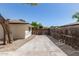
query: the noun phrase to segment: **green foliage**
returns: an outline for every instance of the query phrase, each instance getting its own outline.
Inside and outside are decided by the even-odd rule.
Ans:
[[[38,25],[39,28],[43,28],[43,26],[40,22]]]
[[[72,17],[72,18],[76,18],[78,23],[79,21],[79,12],[76,12]]]
[[[32,22],[31,26],[32,24],[32,26],[37,28],[38,26],[37,22]]]
[[[40,23],[34,22],[33,21],[31,25],[36,28],[43,28],[43,25]]]

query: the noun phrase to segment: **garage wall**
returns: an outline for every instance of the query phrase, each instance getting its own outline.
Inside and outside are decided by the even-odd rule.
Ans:
[[[30,36],[31,36],[32,30],[29,31],[29,26],[26,24],[10,24],[10,28],[12,32],[12,33],[14,39],[19,38],[26,38]],[[0,39],[3,39],[4,35],[2,26],[0,24]]]
[[[3,39],[4,35],[2,26],[1,25],[0,23],[0,39]]]
[[[13,37],[14,39],[19,38],[26,38],[30,36],[32,31],[29,31],[29,28],[27,24],[10,24],[10,28],[13,34]]]

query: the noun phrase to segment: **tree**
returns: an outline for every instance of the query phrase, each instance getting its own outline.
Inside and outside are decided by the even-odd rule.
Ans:
[[[76,18],[78,23],[79,21],[79,12],[75,13],[72,17],[72,18]]]
[[[43,28],[43,26],[40,22],[38,25],[38,28]]]
[[[4,18],[1,14],[0,16],[0,23],[2,26],[4,34],[4,39],[3,44],[12,43],[13,38],[12,37],[9,25],[9,21],[4,19]]]
[[[31,25],[35,28],[43,28],[43,25],[40,23],[34,22],[33,21]]]
[[[38,26],[37,22],[32,22],[32,24],[31,24],[33,27],[38,28]]]

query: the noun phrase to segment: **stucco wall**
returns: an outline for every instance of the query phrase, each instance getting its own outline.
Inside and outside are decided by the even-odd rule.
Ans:
[[[14,39],[19,38],[26,38],[31,35],[31,31],[29,31],[29,26],[26,24],[10,24],[10,27],[13,34],[13,37]]]
[[[10,24],[10,28],[12,32],[12,33],[14,39],[19,38],[26,38],[30,36],[31,35],[31,31],[29,31],[29,26],[26,24]],[[1,25],[0,26],[0,39],[3,39],[3,29]]]
[[[2,26],[1,25],[0,23],[0,39],[3,39],[4,35]]]

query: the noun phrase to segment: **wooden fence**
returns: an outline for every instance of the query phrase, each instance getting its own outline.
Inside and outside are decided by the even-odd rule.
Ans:
[[[67,28],[55,29],[51,29],[50,31],[50,35],[59,41],[71,46],[76,49],[79,49],[79,28],[78,27],[76,28]]]
[[[33,28],[32,30],[32,34],[39,35],[49,35],[50,33],[50,29],[37,29]]]
[[[57,40],[71,46],[72,47],[76,49],[79,49],[79,28],[78,27],[74,27],[66,28],[62,27],[64,28],[56,29],[33,29],[32,34],[41,35],[50,35],[51,36]]]

